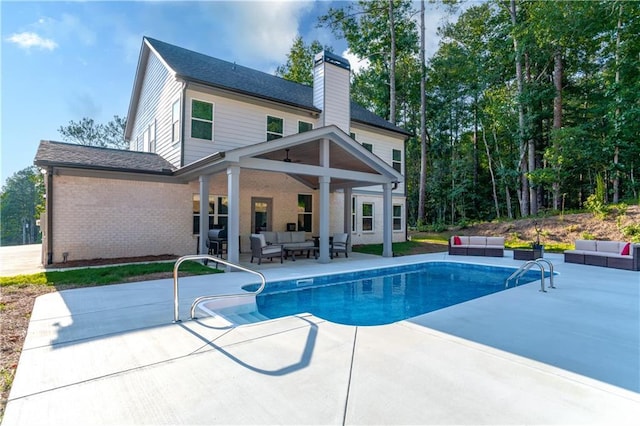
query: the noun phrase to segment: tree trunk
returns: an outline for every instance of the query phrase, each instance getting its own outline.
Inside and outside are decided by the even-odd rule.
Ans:
[[[553,106],[553,129],[558,130],[562,128],[563,115],[562,114],[562,106],[563,102],[562,93],[563,63],[561,48],[558,47],[554,55],[554,68],[553,75],[555,90],[555,94]],[[556,175],[556,179],[552,184],[553,198],[553,209],[557,211],[559,209],[560,185],[558,173]],[[555,149],[558,153],[560,149],[557,141],[555,142]],[[555,167],[561,167],[559,164]]]
[[[527,170],[529,174],[536,170],[536,151],[535,140],[530,133],[527,144],[528,162]],[[527,177],[527,187],[529,199],[529,214],[534,215],[538,214],[537,191],[533,187],[532,182],[530,177]],[[532,83],[530,58],[528,54],[525,55],[526,80],[528,84]]]
[[[492,159],[489,147],[486,138],[486,134],[483,125],[482,129],[483,140],[486,152],[489,170],[491,178],[492,187],[492,191],[496,215],[496,218],[500,218],[500,212],[495,177],[493,169]]]
[[[510,4],[509,11],[513,28],[513,44],[515,55],[516,82],[518,101],[518,122],[519,156],[521,160],[519,163],[521,178],[521,189],[518,191],[519,195],[520,208],[522,217],[528,216],[529,210],[529,192],[528,181],[526,177],[526,162],[524,161],[527,150],[527,145],[525,139],[525,130],[524,107],[522,102],[523,88],[523,75],[520,51],[518,40],[515,35],[515,31],[517,24],[517,10],[515,0],[510,0]]]
[[[393,0],[389,0],[389,19],[391,47],[390,54],[390,74],[389,78],[390,88],[390,122],[396,125],[396,88],[395,79],[396,57],[395,25],[394,20]]]
[[[421,68],[420,91],[420,131],[421,161],[420,166],[419,189],[418,218],[418,223],[425,224],[426,182],[427,156],[426,131],[426,103],[425,86],[426,82],[425,55],[425,46],[426,42],[425,37],[425,0],[421,0],[421,20],[420,26],[421,30],[420,47],[420,64]]]
[[[615,123],[615,136],[614,160],[613,194],[613,203],[619,203],[619,189],[620,173],[618,169],[619,157],[619,141],[618,139],[620,135],[620,106],[621,102],[619,94],[620,80],[620,52],[622,21],[623,6],[621,1],[619,4],[619,12],[618,16],[616,40],[615,62],[616,70],[615,74],[616,98]]]

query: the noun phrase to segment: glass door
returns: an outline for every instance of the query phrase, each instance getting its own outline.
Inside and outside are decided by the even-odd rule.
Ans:
[[[264,198],[252,197],[252,228],[253,232],[258,233],[262,231],[272,231],[272,198]]]

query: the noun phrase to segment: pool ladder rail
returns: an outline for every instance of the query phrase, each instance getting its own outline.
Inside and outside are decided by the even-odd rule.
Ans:
[[[265,276],[261,273],[227,261],[218,257],[202,254],[196,255],[188,255],[180,257],[176,262],[173,271],[174,305],[174,323],[181,322],[179,315],[179,281],[178,273],[180,265],[185,261],[192,260],[209,260],[217,263],[221,263],[231,268],[236,269],[256,275],[260,278],[261,283],[258,289],[253,292],[231,293],[203,296],[196,298],[191,305],[190,314],[190,319],[195,319],[195,310],[197,305],[204,301],[216,299],[239,297],[255,297],[264,290],[266,283]]]
[[[554,273],[553,264],[549,260],[541,258],[537,258],[539,259],[531,260],[526,262],[508,278],[505,281],[505,288],[508,288],[510,281],[515,279],[515,286],[517,286],[520,278],[527,272],[535,265],[539,266],[541,273],[541,292],[546,292],[545,287],[545,269],[543,263],[546,263],[549,267],[549,284],[548,288],[555,288],[553,278],[554,280]]]

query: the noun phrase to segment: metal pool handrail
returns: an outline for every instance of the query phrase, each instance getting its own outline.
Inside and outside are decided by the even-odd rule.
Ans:
[[[507,288],[510,280],[515,279],[515,285],[518,286],[519,278],[527,272],[532,266],[536,265],[540,268],[541,276],[541,292],[546,292],[544,285],[545,281],[545,270],[543,265],[539,261],[539,259],[535,260],[531,260],[524,263],[521,267],[508,277],[505,281],[505,288]]]
[[[187,255],[179,258],[176,262],[173,271],[174,303],[174,322],[180,322],[179,315],[179,298],[178,271],[180,266],[184,261],[191,260],[201,260],[206,259],[217,263],[221,263],[227,266],[246,272],[259,276],[261,281],[260,287],[254,292],[249,292],[203,296],[196,298],[192,304],[190,313],[191,315],[191,319],[194,319],[195,308],[197,304],[205,300],[209,300],[218,298],[237,297],[254,297],[261,293],[265,287],[266,283],[265,277],[261,273],[210,255]]]

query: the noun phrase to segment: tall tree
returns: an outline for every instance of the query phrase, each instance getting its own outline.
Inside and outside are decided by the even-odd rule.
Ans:
[[[315,54],[324,50],[332,51],[331,47],[322,45],[319,41],[315,40],[308,45],[305,44],[301,36],[297,36],[294,41],[289,53],[287,55],[287,62],[283,65],[276,67],[275,75],[296,82],[309,85],[313,85],[313,67]]]
[[[124,132],[126,125],[126,119],[115,115],[113,119],[106,124],[96,123],[93,119],[84,117],[79,122],[70,121],[68,125],[59,127],[58,130],[64,140],[82,145],[114,148],[119,149],[128,149],[129,145],[124,138]]]
[[[43,178],[36,167],[32,166],[15,173],[7,179],[0,195],[0,215],[1,221],[0,246],[38,243],[42,240],[36,222],[42,209],[44,189]]]
[[[369,69],[354,77],[354,98],[364,106],[397,124],[397,98],[404,95],[396,92],[398,65],[409,63],[403,60],[407,56],[415,59],[419,37],[415,22],[412,18],[415,13],[410,0],[376,0],[370,1],[360,0],[356,2],[351,2],[341,8],[332,8],[324,15],[319,18],[319,24],[330,28],[335,35],[346,40],[350,51],[360,58],[368,60],[370,64]]]

